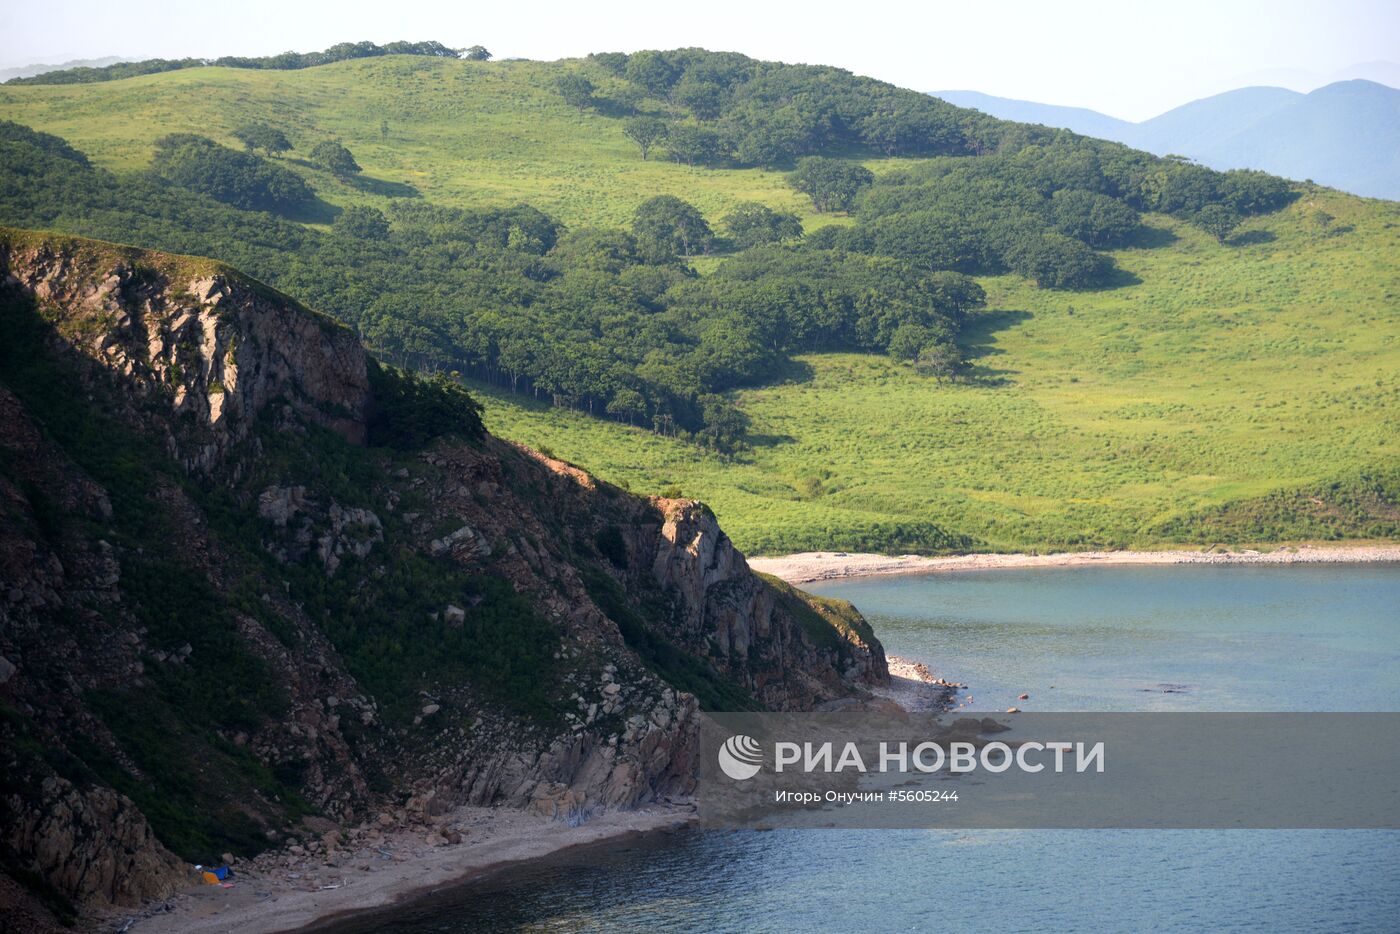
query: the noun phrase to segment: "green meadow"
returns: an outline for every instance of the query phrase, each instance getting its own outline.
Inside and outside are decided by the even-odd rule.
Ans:
[[[1400,206],[1314,189],[1283,213],[1254,221],[1232,245],[1221,245],[1189,226],[1150,216],[1162,245],[1116,252],[1118,263],[1141,282],[1093,293],[1046,292],[1012,276],[983,279],[990,299],[969,340],[976,368],[965,383],[938,383],[880,356],[824,355],[801,357],[802,369],[778,384],[737,395],[753,424],[753,449],[730,460],[644,432],[537,405],[479,386],[491,430],[555,453],[636,490],[654,492],[672,485],[711,504],[736,542],[757,553],[826,548],[1019,550],[1093,546],[1136,547],[1224,540],[1245,543],[1384,534],[1400,516],[1384,498],[1341,522],[1324,522],[1362,478],[1380,477],[1393,495],[1400,448]],[[1301,513],[1273,532],[1268,522],[1218,521],[1248,514],[1272,494]]]
[[[708,502],[739,546],[755,553],[811,549],[1002,550],[1395,537],[1400,526],[1400,206],[1303,185],[1301,198],[1277,214],[1250,219],[1225,245],[1171,218],[1149,215],[1141,246],[1114,252],[1124,284],[1093,292],[1044,291],[1015,276],[983,278],[989,301],[964,338],[974,366],[967,380],[941,384],[883,356],[807,355],[769,384],[734,394],[751,423],[749,447],[731,456],[476,385],[490,430],[555,454],[638,492],[680,491]],[[406,195],[460,207],[530,203],[574,225],[624,226],[638,202],[671,193],[696,204],[714,224],[737,201],[757,200],[800,213],[809,228],[846,219],[814,214],[775,171],[695,168],[640,157],[617,120],[565,106],[550,84],[563,69],[584,67],[604,97],[621,82],[583,63],[471,62],[389,56],[287,72],[202,68],[91,85],[0,87],[0,116],[64,137],[107,169],[131,172],[147,165],[155,138],[176,131],[204,133],[232,146],[231,129],[251,119],[283,127],[297,149],[286,159],[331,205],[375,204]],[[316,141],[339,138],[364,168],[363,178],[344,183],[299,161]],[[724,260],[710,256],[695,264],[704,274]],[[898,163],[868,162],[878,172]]]
[[[526,202],[572,225],[626,226],[636,205],[660,193],[686,198],[715,221],[737,201],[756,200],[800,213],[809,230],[821,223],[808,201],[789,189],[781,174],[754,169],[718,170],[641,158],[636,145],[624,137],[620,120],[566,106],[551,84],[564,71],[583,67],[604,97],[625,83],[602,70],[579,62],[473,62],[390,55],[293,71],[198,68],[96,84],[0,87],[0,116],[64,137],[100,165],[115,171],[142,169],[150,162],[154,140],[171,132],[195,132],[240,149],[231,131],[249,121],[268,121],[283,130],[296,148],[284,161],[305,174],[325,200],[336,205],[380,203],[384,197],[419,196],[431,202],[461,207],[503,206]],[[363,178],[347,183],[299,162],[317,141],[332,138],[343,141],[364,169]]]

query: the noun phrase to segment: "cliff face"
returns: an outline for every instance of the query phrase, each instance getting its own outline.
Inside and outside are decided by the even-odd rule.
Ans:
[[[695,763],[695,715],[700,706],[800,709],[855,695],[887,677],[882,649],[857,614],[754,576],[701,503],[631,497],[576,468],[481,434],[461,440],[417,429],[453,395],[382,371],[344,329],[218,264],[30,233],[0,235],[0,625],[0,867],[53,914],[162,896],[188,878],[183,863],[251,853],[317,826],[363,820],[428,823],[454,803],[497,803],[574,817],[688,792]],[[475,414],[462,408],[459,426],[470,436]]]
[[[229,447],[248,438],[256,417],[275,402],[281,405],[280,417],[298,419],[330,428],[353,443],[363,443],[369,392],[364,352],[352,334],[327,319],[299,308],[210,261],[165,261],[171,277],[142,263],[142,251],[67,245],[46,239],[12,238],[0,251],[8,286],[32,297],[75,350],[124,377],[123,388],[134,399],[168,404],[171,420],[184,420],[178,431],[167,433],[173,455],[192,471],[212,471]]]

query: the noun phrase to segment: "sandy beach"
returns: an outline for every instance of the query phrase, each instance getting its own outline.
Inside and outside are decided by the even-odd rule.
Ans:
[[[748,558],[748,563],[754,570],[776,576],[792,584],[842,578],[892,574],[913,574],[951,571],[1104,565],[1248,564],[1343,563],[1400,562],[1400,544],[1324,546],[1310,545],[1280,547],[1271,551],[1210,549],[1193,550],[1074,552],[1043,554],[974,554],[944,557],[833,552],[809,552],[781,556]]]
[[[462,808],[441,817],[432,828],[384,830],[369,826],[351,831],[328,854],[325,848],[295,854],[283,849],[244,863],[235,863],[232,887],[194,884],[164,902],[149,906],[139,914],[113,914],[106,929],[142,934],[263,934],[298,930],[317,923],[402,902],[518,862],[540,858],[574,846],[682,826],[694,818],[688,805],[657,805],[637,810],[604,813],[577,827],[525,811],[489,808]],[[445,842],[459,836],[460,843]]]

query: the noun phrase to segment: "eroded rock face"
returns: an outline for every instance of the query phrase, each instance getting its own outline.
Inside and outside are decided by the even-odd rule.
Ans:
[[[666,644],[695,656],[725,688],[774,709],[801,709],[862,692],[887,677],[879,642],[828,624],[813,602],[754,575],[702,504],[632,497],[575,467],[490,437],[471,442],[445,439],[412,454],[354,450],[355,478],[325,482],[326,464],[287,456],[261,472],[267,426],[300,439],[316,424],[361,445],[371,400],[364,353],[349,333],[225,270],[64,240],[0,239],[4,288],[53,325],[55,353],[74,370],[74,405],[155,443],[172,455],[134,489],[99,482],[32,417],[21,397],[0,386],[0,695],[40,748],[78,757],[93,748],[140,780],[151,779],[91,697],[152,698],[161,676],[203,670],[197,632],[216,625],[284,695],[277,713],[231,723],[210,716],[211,747],[237,750],[286,780],[323,815],[314,833],[369,819],[430,826],[445,809],[465,803],[531,808],[564,821],[689,793],[694,788],[699,716],[697,697],[674,689],[639,646]],[[550,712],[524,713],[449,666],[411,673],[420,696],[399,716],[356,675],[329,609],[315,609],[322,586],[368,598],[384,579],[408,592],[424,578],[436,586],[431,606],[392,639],[493,623],[473,638],[511,639],[510,616],[477,617],[486,594],[465,581],[505,582],[558,640],[546,673]],[[121,904],[162,896],[178,878],[178,865],[132,802],[101,785],[74,787],[34,743],[0,743],[0,767],[25,766],[29,793],[4,801],[6,844],[55,888],[82,903]],[[144,618],[137,607],[176,565],[209,590],[203,618]],[[237,818],[278,840],[280,798],[248,786]],[[135,508],[159,531],[123,534]],[[17,726],[0,717],[0,740]],[[131,583],[144,567],[145,590]],[[358,624],[385,627],[382,615]]]
[[[34,298],[41,312],[75,348],[126,378],[123,384],[134,396],[160,400],[171,411],[169,442],[173,453],[195,472],[211,472],[229,447],[247,438],[257,415],[274,404],[300,420],[332,429],[353,443],[363,443],[369,390],[364,352],[351,332],[304,309],[290,314],[285,300],[268,294],[232,273],[197,269],[180,276],[178,270],[155,272],[118,251],[102,256],[54,241],[24,246],[0,245],[0,279]]]
[[[39,871],[56,889],[83,905],[136,905],[149,900],[167,897],[189,877],[183,866],[154,836],[143,814],[125,797],[103,786],[81,791],[65,779],[53,775],[42,782],[39,800],[25,803],[18,795],[9,798],[5,842],[13,851],[32,855]]]
[[[804,709],[849,693],[854,686],[883,684],[889,676],[882,646],[849,633],[820,645],[805,633],[797,614],[815,610],[796,606],[783,589],[756,576],[718,524],[712,512],[698,501],[660,500],[656,503],[664,518],[657,537],[650,570],[656,581],[679,596],[679,629],[696,650],[714,648],[731,675],[759,694],[768,705],[780,709]]]

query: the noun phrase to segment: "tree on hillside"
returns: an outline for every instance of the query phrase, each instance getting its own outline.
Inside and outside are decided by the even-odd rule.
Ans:
[[[387,240],[389,236],[389,223],[384,214],[376,208],[365,206],[348,206],[336,217],[331,226],[334,231],[357,239],[379,241]]]
[[[665,54],[657,51],[640,51],[629,56],[624,72],[626,79],[656,97],[667,97],[681,73],[679,69],[669,61]]]
[[[237,128],[231,133],[235,138],[241,141],[249,152],[260,149],[268,156],[273,156],[279,153],[290,151],[293,147],[282,131],[268,125],[259,123],[248,123]]]
[[[610,53],[592,53],[587,56],[588,60],[599,65],[616,76],[620,77],[624,75],[629,56],[624,53],[614,52]]]
[[[664,139],[668,129],[667,123],[660,118],[641,116],[627,119],[623,126],[623,133],[639,146],[642,158],[645,161],[653,144]]]
[[[955,380],[962,370],[963,362],[956,345],[946,342],[940,342],[929,345],[919,352],[915,365],[917,371],[925,375],[932,376],[940,382]]]
[[[596,87],[589,79],[576,73],[568,73],[555,79],[555,87],[566,103],[582,111],[594,102],[593,93]]]
[[[634,215],[633,232],[643,253],[652,261],[668,261],[678,255],[690,255],[707,251],[713,236],[712,230],[699,211],[693,205],[673,196],[665,195],[651,198],[640,205]]]
[[[339,177],[344,178],[361,172],[361,168],[348,149],[338,142],[331,140],[319,142],[310,152],[309,156],[312,161]]]
[[[732,453],[741,447],[749,425],[748,417],[724,396],[716,394],[700,395],[697,401],[701,409],[701,419],[705,426],[699,434],[700,440],[721,452]]]
[[[1124,246],[1140,228],[1140,219],[1136,211],[1119,201],[1104,195],[1080,189],[1062,189],[1054,192],[1051,200],[1050,217],[1056,229],[1095,248],[1110,248]]]
[[[1028,233],[1006,251],[1005,260],[1012,270],[1035,281],[1042,288],[1065,289],[1082,289],[1102,285],[1113,267],[1109,258],[1094,251],[1080,241],[1056,232],[1050,232],[1038,236]]]
[[[281,166],[272,164],[258,156],[224,147],[207,138],[191,134],[172,134],[157,140],[151,168],[154,174],[177,186],[202,193],[224,203],[251,210],[280,211],[297,208],[314,198],[313,190],[299,175]]]
[[[1191,220],[1193,224],[1216,238],[1222,245],[1241,221],[1241,217],[1238,212],[1225,205],[1217,203],[1210,203],[1202,207]]]
[[[719,135],[705,127],[686,123],[677,123],[668,127],[665,139],[666,151],[673,161],[682,162],[690,166],[711,164],[721,159],[722,151]]]
[[[462,51],[461,56],[464,59],[470,61],[487,61],[492,58],[492,54],[484,46],[478,45],[474,45]]]
[[[817,212],[849,211],[861,189],[874,183],[874,174],[857,163],[836,159],[812,156],[799,160],[796,170],[788,175],[789,184],[796,190],[809,195]]]
[[[926,326],[912,322],[906,322],[895,328],[887,348],[887,353],[895,359],[903,361],[916,361],[923,350],[936,342],[936,336],[932,329]]]
[[[776,211],[758,202],[745,202],[736,206],[723,220],[736,245],[742,249],[764,244],[800,238],[804,234],[801,222],[796,214]]]
[[[698,119],[705,120],[713,120],[719,117],[723,111],[727,97],[725,88],[715,82],[692,78],[687,76],[675,85],[671,93],[672,101],[691,110]]]

